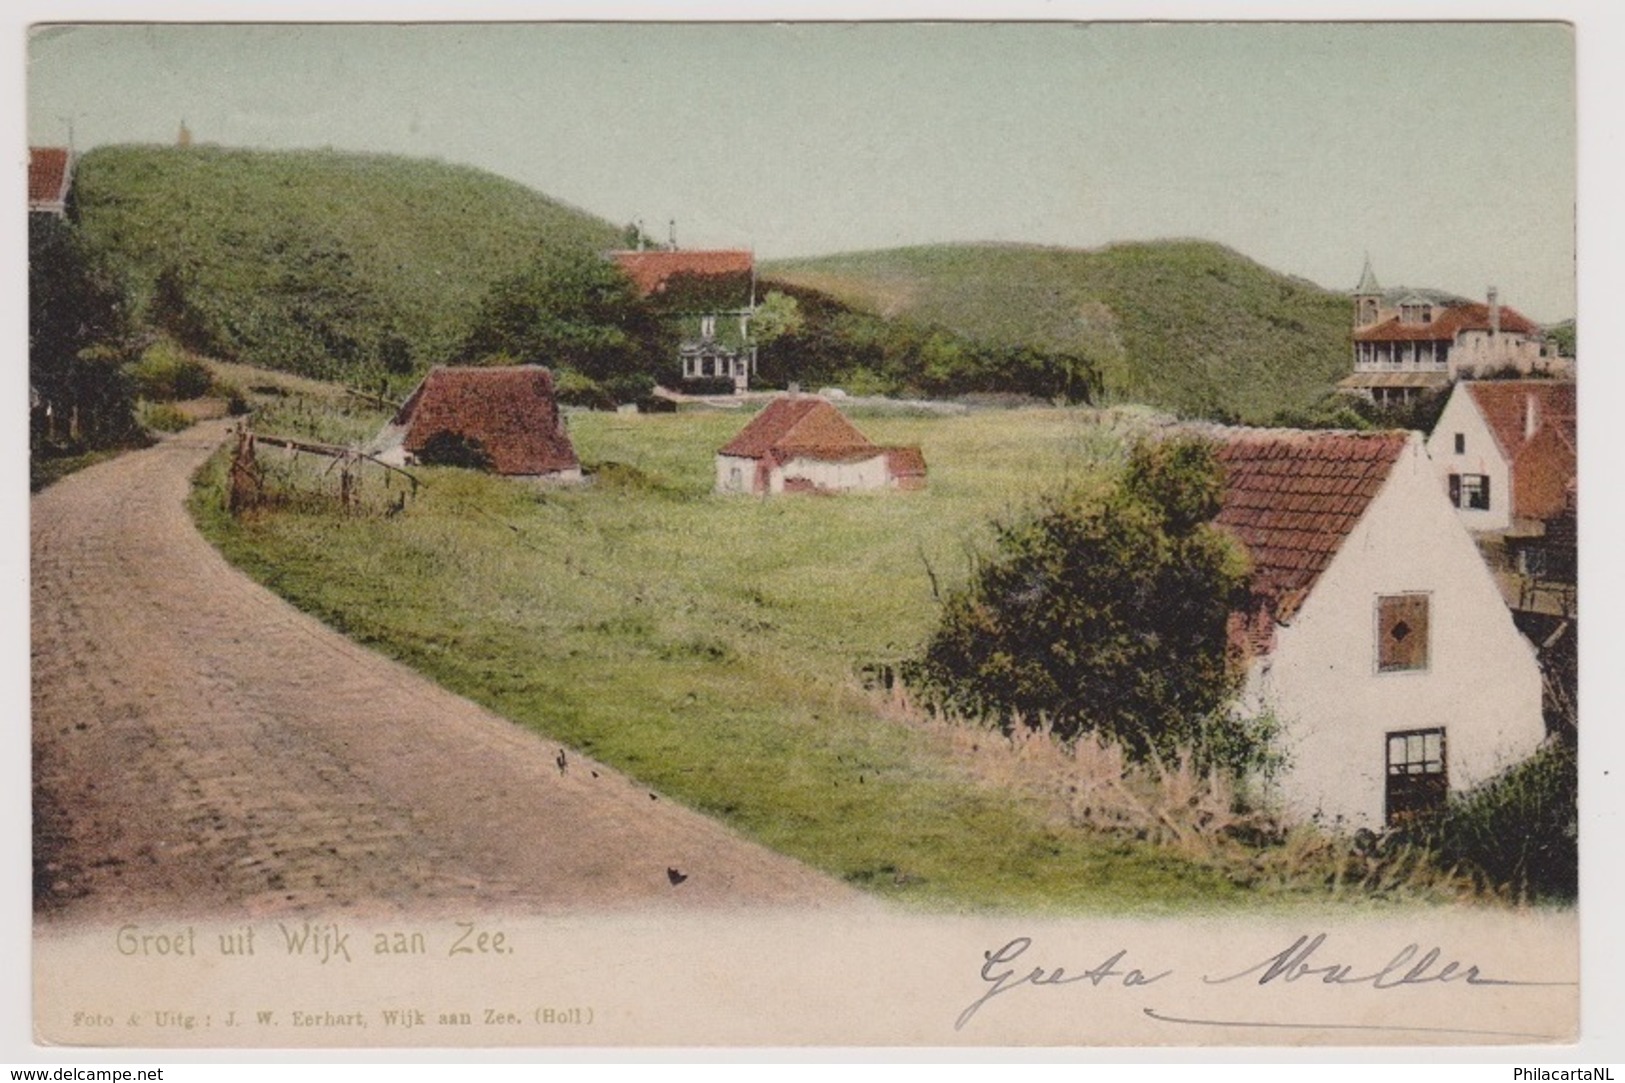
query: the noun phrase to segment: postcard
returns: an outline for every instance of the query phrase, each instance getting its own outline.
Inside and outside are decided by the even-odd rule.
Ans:
[[[631,1047],[1503,1047],[1558,1051],[1581,1038],[1579,530],[1575,27],[1559,22],[41,23],[27,29],[32,1035],[41,1050]]]

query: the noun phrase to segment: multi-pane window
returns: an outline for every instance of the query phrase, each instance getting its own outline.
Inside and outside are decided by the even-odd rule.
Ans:
[[[1490,500],[1490,480],[1487,475],[1477,474],[1450,474],[1448,478],[1450,500],[1453,505],[1461,509],[1476,510],[1489,510],[1491,505]]]
[[[1391,672],[1427,669],[1429,654],[1429,596],[1424,594],[1381,595],[1377,600],[1377,668],[1379,672]]]
[[[1385,818],[1390,825],[1444,806],[1448,792],[1445,733],[1443,728],[1391,732],[1386,735],[1386,799]]]

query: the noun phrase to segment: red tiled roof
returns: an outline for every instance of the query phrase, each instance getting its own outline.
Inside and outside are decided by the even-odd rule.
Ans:
[[[71,178],[71,154],[67,147],[29,147],[28,185],[29,210],[60,210],[66,198]]]
[[[1504,456],[1509,462],[1517,456],[1526,442],[1526,417],[1532,404],[1535,413],[1535,431],[1551,425],[1572,446],[1576,435],[1576,407],[1575,384],[1569,381],[1545,380],[1466,381],[1462,384],[1484,418]]]
[[[1400,341],[1454,341],[1458,333],[1465,330],[1489,330],[1491,325],[1488,304],[1468,302],[1443,308],[1430,323],[1403,323],[1396,317],[1370,327],[1357,329],[1354,333],[1355,342]],[[1500,305],[1500,330],[1508,333],[1537,334],[1539,327],[1509,306]]]
[[[1510,381],[1475,381],[1462,384],[1482,415],[1511,471],[1513,514],[1518,517],[1543,519],[1564,510],[1567,487],[1577,474],[1576,384],[1568,381],[1544,380],[1514,380]]]
[[[650,250],[646,251],[618,251],[611,254],[612,258],[633,281],[640,293],[647,297],[663,293],[674,278],[681,277],[712,279],[742,276],[748,281],[753,271],[753,253],[747,250]]]
[[[893,477],[924,476],[927,472],[925,460],[920,448],[911,446],[907,447],[897,446],[884,448],[888,461],[888,470]]]
[[[796,454],[825,459],[839,459],[879,454],[882,450],[859,431],[829,401],[813,396],[777,397],[718,452],[724,455],[748,458],[778,457],[782,459]]]
[[[1291,619],[1382,486],[1410,437],[1404,432],[1359,433],[1334,431],[1246,430],[1221,442],[1215,452],[1225,474],[1221,509],[1214,523],[1245,546],[1253,563],[1251,590],[1259,605],[1280,622]]]
[[[415,455],[438,433],[453,433],[478,441],[490,458],[494,472],[507,475],[541,475],[577,468],[579,463],[570,440],[561,423],[549,370],[538,366],[505,366],[497,367],[437,367],[431,371],[398,412],[393,423],[407,427],[403,446]]]

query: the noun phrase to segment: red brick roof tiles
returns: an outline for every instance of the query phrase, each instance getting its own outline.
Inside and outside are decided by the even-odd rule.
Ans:
[[[1403,323],[1397,316],[1376,325],[1355,330],[1353,339],[1357,342],[1402,341],[1453,341],[1462,330],[1489,330],[1491,326],[1489,306],[1483,303],[1467,302],[1442,308],[1429,323]],[[1539,334],[1539,327],[1514,309],[1500,304],[1500,331],[1508,333]]]
[[[1478,381],[1461,384],[1473,399],[1511,471],[1513,515],[1521,518],[1544,519],[1565,510],[1568,485],[1577,475],[1577,433],[1575,384],[1568,381],[1540,380],[1515,380],[1507,381]]]
[[[813,396],[775,398],[718,453],[725,455],[749,458],[760,458],[773,454],[781,456],[792,453],[821,458],[847,458],[856,453],[878,454],[881,450],[857,429],[829,401]]]
[[[895,477],[922,477],[928,472],[921,448],[896,446],[884,448],[887,455],[889,472]]]
[[[1550,426],[1572,446],[1576,437],[1576,406],[1575,383],[1568,381],[1546,380],[1469,381],[1462,385],[1472,397],[1504,455],[1510,462],[1526,444],[1527,411],[1534,408],[1535,432]]]
[[[655,296],[664,292],[673,279],[678,277],[721,278],[744,276],[747,281],[753,272],[753,253],[747,250],[650,250],[646,251],[620,251],[612,253],[611,257],[631,279],[643,296]]]
[[[1409,439],[1406,433],[1299,432],[1290,430],[1246,430],[1220,442],[1215,454],[1225,473],[1222,503],[1214,523],[1245,546],[1253,562],[1252,593],[1276,620],[1287,621],[1295,613],[1382,486]]]
[[[30,210],[60,210],[66,199],[71,179],[71,153],[67,147],[30,147],[28,173],[28,197]]]
[[[509,475],[543,475],[578,468],[579,462],[561,422],[549,370],[538,366],[508,366],[500,367],[439,367],[432,370],[400,409],[392,423],[407,427],[403,447],[415,455],[438,433],[452,433],[478,441],[488,455],[495,473]]]

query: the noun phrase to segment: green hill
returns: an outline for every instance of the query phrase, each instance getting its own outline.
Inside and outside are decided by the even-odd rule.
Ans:
[[[1348,371],[1350,311],[1347,297],[1264,267],[1220,245],[1194,241],[1119,244],[1098,250],[988,244],[931,246],[771,262],[762,269],[765,290],[778,283],[823,294],[858,310],[942,327],[981,342],[1082,354],[1095,364],[1110,396],[1147,402],[1186,413],[1266,421],[1279,411],[1306,409]]]
[[[88,243],[126,280],[138,318],[196,349],[226,358],[322,377],[366,378],[386,373],[404,376],[450,356],[491,283],[517,272],[542,246],[610,248],[621,239],[617,226],[478,169],[419,159],[322,151],[266,152],[210,147],[112,146],[86,152],[76,169],[75,196],[78,219]]]

